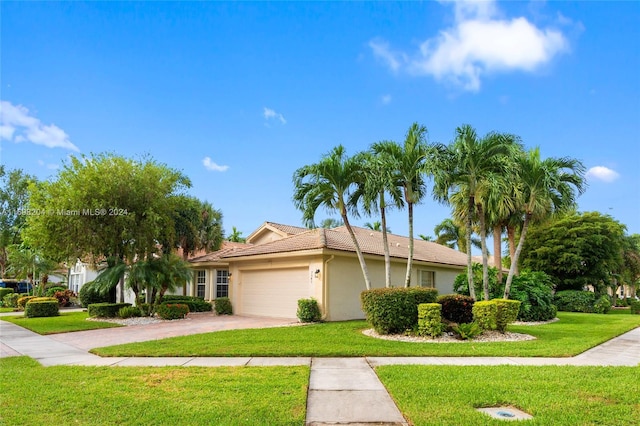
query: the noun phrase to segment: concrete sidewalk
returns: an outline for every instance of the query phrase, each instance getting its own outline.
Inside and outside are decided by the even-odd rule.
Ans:
[[[154,333],[144,333],[129,327],[95,330],[89,332],[67,333],[68,343],[60,341],[60,335],[42,336],[11,323],[0,321],[0,357],[26,355],[38,360],[43,366],[64,365],[103,366],[195,366],[208,367],[231,366],[282,366],[305,365],[311,367],[307,405],[307,425],[317,426],[335,424],[352,424],[403,425],[407,424],[394,402],[371,368],[382,365],[418,364],[426,365],[548,365],[597,366],[636,366],[640,364],[640,327],[574,357],[566,358],[470,357],[377,357],[355,358],[317,358],[301,357],[297,358],[233,357],[122,357],[103,358],[88,353],[85,348],[117,343],[113,330],[121,330],[119,337],[130,342],[134,335],[143,340],[154,339]],[[112,333],[107,343],[100,337]],[[128,338],[123,331],[129,328],[131,333]],[[88,333],[82,338],[77,338],[81,333]],[[248,325],[239,321],[239,325]]]

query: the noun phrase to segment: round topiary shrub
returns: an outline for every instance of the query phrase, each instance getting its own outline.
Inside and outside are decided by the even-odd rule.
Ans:
[[[59,315],[59,308],[57,300],[31,300],[26,304],[25,309],[25,317],[29,318],[42,317],[48,317],[55,316]]]
[[[319,306],[316,300],[312,298],[308,299],[299,299],[297,303],[298,303],[297,316],[300,321],[304,323],[314,322],[318,322],[321,318],[321,314]]]
[[[472,297],[458,294],[449,294],[447,295],[442,295],[437,298],[437,303],[442,304],[442,316],[445,320],[460,324],[473,322],[473,316],[472,309],[475,301]]]
[[[156,310],[156,314],[161,318],[165,320],[184,319],[189,312],[189,307],[185,304],[175,304],[163,303],[158,306]]]
[[[216,299],[215,300],[214,305],[216,314],[221,315],[232,315],[232,306],[229,298],[227,297],[221,297]]]

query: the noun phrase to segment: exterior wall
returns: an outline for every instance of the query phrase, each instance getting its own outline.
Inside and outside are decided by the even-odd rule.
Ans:
[[[216,299],[217,272],[220,270],[229,270],[229,268],[225,266],[202,266],[193,268],[194,276],[193,280],[189,281],[186,286],[186,295],[193,296],[197,296],[197,271],[205,270],[205,282],[204,299],[208,301],[212,301]],[[183,295],[183,291],[181,287],[171,294]],[[229,283],[229,293],[231,293],[231,283]]]
[[[270,231],[271,232],[265,232],[251,239],[250,243],[257,245],[266,243],[279,240],[283,238],[282,236],[274,232]]]
[[[94,280],[97,276],[98,272],[89,265],[77,260],[76,264],[72,266],[69,271],[69,281],[68,286],[71,290],[75,292],[79,292],[83,285]]]

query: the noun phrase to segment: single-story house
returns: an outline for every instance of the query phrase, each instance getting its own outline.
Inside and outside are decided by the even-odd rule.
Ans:
[[[190,259],[195,275],[195,282],[190,284],[187,290],[189,294],[211,300],[220,297],[230,297],[235,314],[289,318],[295,319],[298,299],[314,297],[318,302],[325,320],[334,321],[365,318],[360,303],[360,294],[366,286],[352,240],[344,226],[332,229],[319,228],[311,229],[266,222],[246,238],[246,244],[225,242],[221,250]],[[440,294],[452,293],[455,276],[465,271],[467,259],[465,254],[435,243],[414,239],[414,258],[411,285],[436,288]],[[373,288],[384,287],[384,252],[381,232],[353,227],[367,265]],[[404,285],[409,238],[389,233],[388,240],[391,258],[392,285],[399,287]]]

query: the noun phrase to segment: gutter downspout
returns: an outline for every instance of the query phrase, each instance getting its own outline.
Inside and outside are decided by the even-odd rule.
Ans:
[[[328,299],[329,294],[328,287],[328,265],[335,257],[335,255],[331,255],[331,257],[324,261],[323,270],[323,299],[322,303],[324,308],[324,315],[322,319],[325,320],[328,316],[329,312]]]

